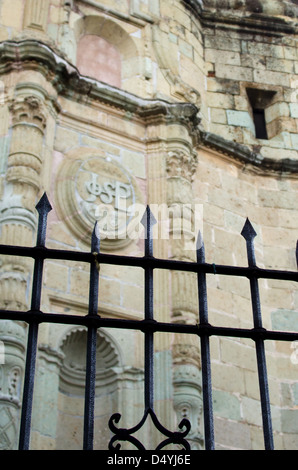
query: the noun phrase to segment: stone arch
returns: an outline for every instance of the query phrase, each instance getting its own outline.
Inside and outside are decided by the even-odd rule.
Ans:
[[[58,418],[57,425],[56,450],[72,450],[81,449],[83,440],[84,408],[87,330],[83,327],[74,327],[67,331],[60,344],[60,350],[63,356],[60,369],[59,380]],[[122,370],[122,362],[119,349],[111,337],[105,332],[99,331],[97,335],[97,349],[96,356],[97,360],[96,375],[95,420],[95,449],[106,449],[109,435],[108,426],[109,417],[118,410],[118,401],[119,375]]]
[[[121,88],[122,67],[121,66],[121,56],[119,50],[113,45],[104,39],[96,35],[90,35],[88,34],[81,37],[78,43],[77,50],[77,67],[82,75],[86,75],[116,87]]]
[[[69,330],[64,337],[60,346],[60,350],[63,354],[63,358],[60,373],[60,389],[68,393],[74,394],[78,393],[81,394],[81,389],[85,387],[86,355],[87,330],[83,327],[77,327]],[[109,370],[113,368],[121,367],[120,352],[109,335],[100,331],[97,335],[96,370],[96,376],[97,388],[103,385],[101,382]]]
[[[80,19],[75,23],[74,32],[77,44],[77,66],[82,75],[87,75],[99,80],[105,81],[109,84],[127,89],[127,83],[132,78],[137,76],[140,72],[140,65],[139,54],[136,44],[130,35],[117,23],[107,18],[95,15],[91,15]],[[97,71],[92,62],[94,63],[94,57],[87,51],[86,56],[82,58],[82,50],[84,46],[92,48],[99,53],[98,60],[98,64],[103,63],[108,56],[109,51],[112,55],[111,61],[105,64],[106,70]],[[89,66],[89,74],[88,71],[88,56],[93,59]],[[118,64],[121,70],[116,70]]]

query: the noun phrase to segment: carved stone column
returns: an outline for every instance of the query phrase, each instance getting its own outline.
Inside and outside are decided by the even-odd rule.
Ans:
[[[0,325],[1,349],[0,374],[0,450],[12,450],[16,448],[19,425],[19,415],[21,404],[21,390],[24,367],[25,343],[26,337],[25,331],[22,325],[18,322],[14,322],[7,320],[1,320]]]
[[[46,31],[48,16],[49,0],[28,0],[25,2],[24,21],[24,28],[28,28],[44,32]]]
[[[41,99],[35,96],[18,96],[11,104],[9,109],[11,114],[11,138],[6,170],[3,195],[0,205],[0,243],[7,245],[18,245],[31,246],[34,241],[37,220],[35,207],[41,187],[41,173],[43,161],[43,141],[46,124],[46,120]],[[0,401],[0,427],[2,434],[4,448],[12,448],[16,443],[16,424],[18,420],[19,408],[19,390],[17,395],[12,385],[22,381],[25,357],[25,346],[20,344],[19,337],[26,337],[26,324],[10,321],[0,322],[0,339],[8,349],[5,353],[5,361],[1,370],[3,386],[1,390]],[[14,310],[27,310],[29,306],[28,290],[32,263],[30,259],[12,256],[1,256],[0,265],[0,289],[1,309]],[[7,332],[9,332],[9,342],[7,338]],[[5,331],[2,330],[5,325]]]
[[[195,261],[195,225],[196,209],[193,203],[192,182],[197,163],[196,154],[187,148],[179,148],[171,150],[167,153],[166,165],[168,178],[167,183],[167,201],[170,218],[170,231],[172,258],[187,261]],[[191,423],[191,429],[188,439],[193,449],[199,449],[202,444],[202,439],[200,431],[200,425],[202,408],[199,340],[191,335],[175,334],[172,352],[174,369],[173,374],[174,398],[174,408],[177,414],[178,422],[183,418],[187,418]],[[193,273],[172,271],[172,321],[177,323],[194,324],[198,321],[198,306],[196,277]]]
[[[19,97],[11,104],[10,109],[12,121],[11,134],[11,140],[4,186],[4,194],[0,206],[0,227],[1,231],[0,240],[2,244],[11,245],[32,245],[36,224],[35,206],[41,183],[43,140],[46,121],[42,108],[41,100],[33,96]],[[10,256],[6,256],[1,259],[0,276],[0,292],[2,308],[11,309],[24,309],[28,308],[27,289],[30,261],[24,258]]]

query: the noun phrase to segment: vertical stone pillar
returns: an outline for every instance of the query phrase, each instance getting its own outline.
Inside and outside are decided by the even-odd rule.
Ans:
[[[154,116],[147,129],[148,136],[147,151],[147,162],[148,202],[155,218],[157,222],[153,227],[153,253],[156,258],[168,258],[168,239],[160,237],[159,227],[163,221],[163,212],[158,210],[166,203],[167,184],[162,157],[165,151],[166,127],[163,123],[159,121],[159,116]],[[162,425],[169,429],[173,429],[174,424],[174,420],[172,408],[172,376],[171,357],[169,353],[171,341],[171,335],[163,334],[154,334],[154,348],[155,352],[154,361],[154,368],[155,372],[154,381],[154,403],[155,411]],[[165,270],[154,270],[154,318],[158,321],[164,322],[168,321],[170,312],[169,303],[169,273]],[[152,436],[151,448],[155,448],[160,442],[160,435],[156,431]]]
[[[38,367],[36,371],[36,379],[35,383],[32,422],[32,426],[31,445],[32,449],[49,450],[56,450],[57,424],[58,397],[59,383],[59,375],[63,358],[63,354],[50,347],[45,345],[40,345],[38,352]]]
[[[193,203],[192,186],[192,179],[197,165],[196,154],[187,147],[180,146],[169,151],[166,158],[167,180],[167,201],[170,219],[171,258],[186,261],[195,261],[196,252],[195,247],[195,208]],[[191,335],[175,334],[172,351],[173,363],[174,408],[179,422],[185,417],[191,422],[191,429],[188,439],[193,449],[200,449],[202,442],[200,427],[202,409],[199,340]],[[194,324],[198,321],[198,301],[196,276],[192,273],[172,271],[172,321],[177,323]]]
[[[43,161],[43,143],[46,121],[42,101],[34,96],[19,96],[11,103],[10,110],[12,123],[11,130],[11,139],[4,182],[3,198],[0,204],[0,243],[7,245],[17,245],[32,246],[37,221],[35,213],[35,207],[41,187],[41,173]],[[3,386],[0,397],[0,427],[3,437],[4,448],[13,448],[16,444],[17,435],[16,431],[19,412],[19,397],[13,389],[11,383],[21,383],[24,370],[25,352],[25,345],[20,345],[19,336],[26,337],[26,324],[10,321],[0,322],[0,340],[8,350],[5,354],[5,361],[1,370]],[[26,258],[11,256],[2,256],[0,267],[0,289],[1,309],[14,310],[28,310],[29,304],[28,291],[32,261]],[[5,429],[9,429],[9,435],[5,436]],[[9,333],[9,342],[7,338],[7,330]],[[3,324],[6,330],[2,331]]]
[[[49,0],[26,0],[25,4],[24,19],[24,28],[28,28],[38,30],[44,32],[46,31],[47,24],[48,18]]]
[[[24,362],[26,335],[23,325],[18,322],[13,322],[9,320],[1,320],[0,325],[1,350],[0,373],[0,450],[12,450],[16,449],[19,426],[19,418],[21,403],[21,392],[22,378],[24,367]]]
[[[1,231],[0,242],[7,245],[21,245],[28,246],[32,245],[37,221],[35,211],[35,207],[41,183],[41,176],[44,132],[46,123],[46,119],[42,109],[42,102],[34,96],[19,97],[11,104],[10,109],[12,119],[11,140],[6,172],[3,198],[0,204],[0,227]],[[9,256],[4,256],[2,260],[0,271],[0,294],[2,301],[2,308],[11,309],[24,309],[28,308],[27,290],[28,278],[30,271],[30,261],[24,258]]]

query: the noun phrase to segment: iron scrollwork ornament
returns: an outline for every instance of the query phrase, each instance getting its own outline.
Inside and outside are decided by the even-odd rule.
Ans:
[[[121,428],[116,427],[114,423],[118,424],[121,418],[121,414],[117,413],[112,415],[109,421],[109,428],[114,434],[109,443],[109,450],[115,451],[120,450],[121,446],[119,442],[115,445],[113,444],[117,441],[129,442],[135,446],[139,450],[147,450],[144,446],[133,434],[140,430],[145,423],[149,414],[157,430],[161,432],[161,433],[168,438],[164,440],[154,450],[161,450],[168,445],[173,444],[182,446],[183,450],[191,450],[190,445],[185,438],[189,433],[191,426],[190,421],[184,418],[178,425],[179,429],[185,428],[185,430],[180,432],[173,432],[166,429],[159,421],[154,411],[149,407],[145,412],[143,417],[137,425],[129,429]]]

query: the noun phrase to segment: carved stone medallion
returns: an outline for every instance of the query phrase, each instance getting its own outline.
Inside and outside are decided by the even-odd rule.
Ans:
[[[108,158],[92,155],[82,159],[70,159],[63,162],[57,181],[57,202],[60,215],[71,230],[80,240],[90,244],[90,238],[96,222],[96,231],[101,241],[101,248],[110,250],[126,246],[131,240],[130,232],[133,227],[133,221],[136,216],[135,208],[141,201],[141,196],[136,181],[122,166]]]

